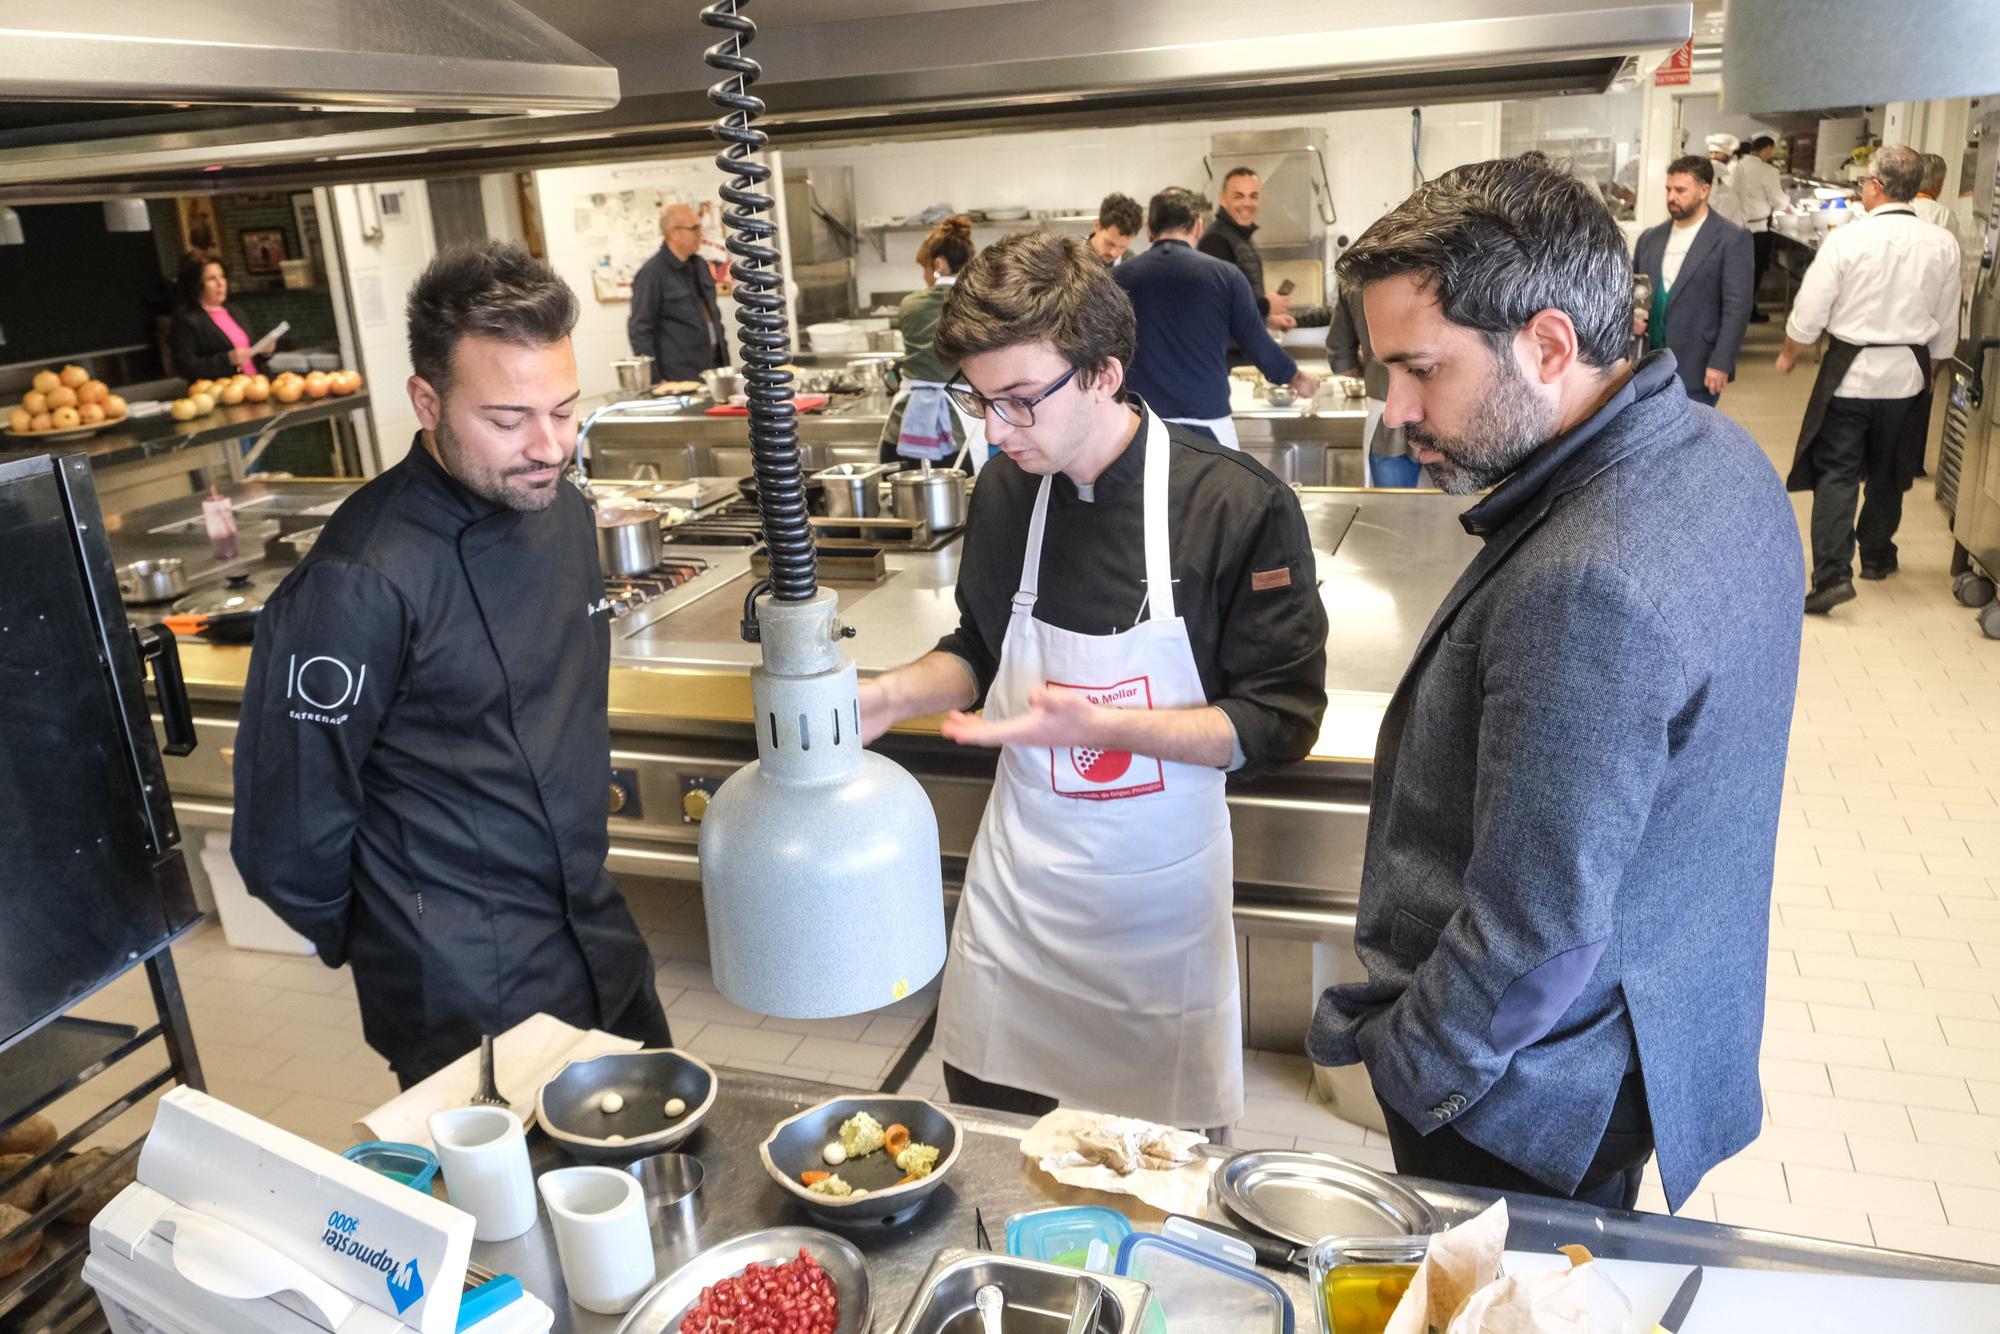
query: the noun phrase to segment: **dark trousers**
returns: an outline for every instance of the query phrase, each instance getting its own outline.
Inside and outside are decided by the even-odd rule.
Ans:
[[[954,1103],[1040,1117],[1056,1109],[1060,1102],[1055,1098],[983,1080],[946,1062],[944,1066],[945,1083],[948,1100]]]
[[[1904,418],[1919,398],[1860,399],[1832,397],[1811,448],[1816,478],[1813,494],[1811,530],[1815,588],[1851,580],[1853,554],[1857,539],[1864,565],[1884,565],[1896,559],[1897,549],[1893,539],[1902,517],[1903,491],[1896,472]],[[1856,524],[1856,498],[1863,500]]]
[[[1761,290],[1764,278],[1772,257],[1775,243],[1775,233],[1768,230],[1753,233],[1753,274],[1752,307],[1754,314],[1757,296]]]
[[[668,1021],[650,973],[632,999],[619,1014],[601,1025],[604,1030],[618,1036],[640,1041],[647,1048],[667,1047],[672,1045]],[[406,1074],[399,1070],[394,1071],[401,1089],[406,1090],[435,1073],[435,1068]],[[496,1083],[504,1089],[509,1087],[501,1073],[496,1071]],[[510,1096],[520,1096],[517,1088]]]
[[[1422,1135],[1383,1101],[1383,1111],[1398,1173],[1503,1191],[1561,1197],[1563,1193],[1465,1140],[1449,1124]],[[1568,1198],[1605,1208],[1632,1209],[1638,1197],[1644,1165],[1653,1152],[1654,1140],[1641,1075],[1635,1070],[1624,1076],[1603,1136],[1578,1187]]]

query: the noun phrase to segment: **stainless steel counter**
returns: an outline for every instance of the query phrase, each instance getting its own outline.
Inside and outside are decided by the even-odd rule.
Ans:
[[[979,1210],[994,1247],[1004,1247],[1003,1222],[1011,1213],[1088,1202],[1125,1212],[1141,1231],[1158,1231],[1164,1215],[1132,1199],[1062,1186],[1040,1172],[1017,1147],[1031,1118],[954,1107],[968,1133],[953,1173],[915,1218],[900,1227],[844,1233],[867,1258],[874,1331],[892,1330],[939,1248],[975,1246],[974,1209]],[[1732,1267],[2000,1283],[2000,1268],[1725,1226],[1664,1215],[1608,1211],[1568,1201],[1509,1195],[1510,1248],[1545,1252],[1561,1244],[1583,1242],[1599,1257]],[[664,1278],[693,1255],[731,1237],[772,1226],[820,1226],[766,1175],[756,1148],[775,1123],[842,1090],[801,1081],[725,1070],[716,1104],[701,1128],[680,1147],[703,1162],[702,1218],[691,1237],[655,1247],[658,1276]],[[611,1334],[620,1319],[588,1313],[568,1304],[545,1212],[532,1231],[508,1243],[474,1245],[475,1262],[511,1274],[555,1309],[557,1334]],[[1447,1225],[1469,1218],[1490,1204],[1496,1193],[1406,1177],[1436,1207]],[[1317,1329],[1309,1286],[1303,1275],[1267,1268],[1259,1271],[1285,1287],[1294,1304],[1299,1334]],[[534,1155],[537,1172],[571,1164],[554,1144],[538,1134]]]

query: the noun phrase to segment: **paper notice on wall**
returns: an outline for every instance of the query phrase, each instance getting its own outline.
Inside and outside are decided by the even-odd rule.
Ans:
[[[362,273],[356,276],[355,290],[357,317],[363,327],[378,327],[386,323],[388,316],[381,278],[375,274]]]

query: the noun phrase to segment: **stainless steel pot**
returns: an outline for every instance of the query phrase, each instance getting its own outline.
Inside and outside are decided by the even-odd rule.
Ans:
[[[892,470],[892,465],[878,464],[839,464],[813,474],[813,480],[823,483],[827,516],[843,518],[875,517],[881,514],[880,482],[884,474]]]
[[[967,505],[967,474],[957,469],[935,469],[927,464],[921,468],[901,471],[890,477],[894,516],[904,520],[923,518],[933,533],[954,530],[964,525]]]
[[[660,564],[663,557],[663,541],[660,514],[649,508],[599,509],[596,518],[596,538],[601,571],[607,578],[627,577],[641,573]]]
[[[182,559],[169,557],[132,562],[120,568],[118,574],[121,597],[126,601],[141,604],[167,601],[185,594],[188,586]]]
[[[735,394],[745,393],[745,380],[740,372],[727,369],[707,369],[700,372],[700,378],[714,402],[718,404],[727,404]]]
[[[635,394],[648,390],[654,382],[653,371],[654,359],[649,355],[639,355],[614,361],[612,364],[621,392]]]

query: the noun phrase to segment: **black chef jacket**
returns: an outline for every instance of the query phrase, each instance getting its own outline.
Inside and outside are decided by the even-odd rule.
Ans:
[[[1295,492],[1255,461],[1181,425],[1165,425],[1170,443],[1168,525],[1176,612],[1184,619],[1205,695],[1232,720],[1248,774],[1303,758],[1316,741],[1325,707],[1325,645],[1328,630],[1306,524]],[[1070,631],[1098,635],[1127,631],[1137,624],[1145,597],[1142,495],[1146,434],[1144,427],[1083,498],[1066,474],[1053,477],[1035,619]],[[973,492],[957,584],[960,626],[936,646],[967,661],[978,679],[981,702],[993,682],[1021,573],[1032,507],[1041,481],[1001,454],[988,461]]]
[[[329,967],[352,961],[366,1038],[408,1084],[540,1010],[579,1026],[634,1027],[631,1037],[664,1041],[648,948],[604,865],[607,852],[609,614],[587,504],[566,481],[548,511],[518,514],[474,495],[445,472],[418,438],[405,458],[343,502],[301,564],[278,586],[259,619],[237,740],[233,853],[251,892],[312,942]]]

